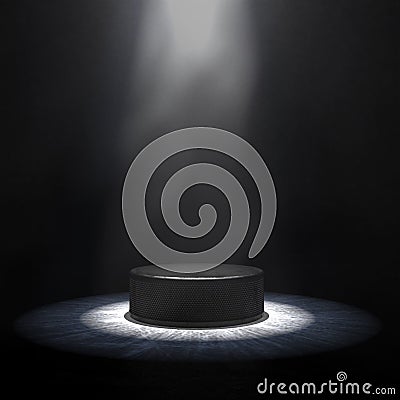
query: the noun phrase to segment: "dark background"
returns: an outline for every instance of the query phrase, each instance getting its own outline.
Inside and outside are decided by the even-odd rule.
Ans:
[[[196,105],[191,111],[177,108],[171,116],[153,119],[149,125],[142,122],[134,107],[147,98],[137,91],[132,75],[144,1],[16,1],[17,125],[16,135],[6,132],[1,137],[7,150],[5,187],[2,197],[6,219],[1,279],[3,299],[2,316],[2,357],[11,372],[9,382],[24,382],[13,389],[53,396],[64,394],[77,395],[87,390],[99,395],[186,396],[204,395],[225,398],[245,398],[256,394],[256,384],[265,377],[278,381],[327,380],[343,369],[356,381],[369,381],[378,387],[399,384],[395,366],[398,359],[398,314],[400,273],[398,268],[399,168],[398,1],[328,1],[310,0],[306,1],[248,1],[257,58],[256,81],[244,121],[239,124],[203,99],[204,91],[189,91],[186,97]],[[264,268],[267,291],[308,295],[353,304],[374,313],[384,323],[382,333],[367,342],[341,351],[294,359],[247,363],[214,364],[140,363],[90,358],[48,350],[25,342],[13,335],[12,322],[21,314],[37,306],[75,297],[126,291],[129,268],[147,263],[135,250],[125,232],[120,209],[122,183],[130,163],[141,148],[160,135],[178,128],[209,125],[235,132],[254,145],[266,161],[274,179],[278,198],[278,215],[273,234],[264,251],[255,260],[245,260],[252,233],[230,263],[248,263]],[[126,146],[125,128],[128,117],[135,120],[131,146]],[[186,210],[188,220],[194,215]]]

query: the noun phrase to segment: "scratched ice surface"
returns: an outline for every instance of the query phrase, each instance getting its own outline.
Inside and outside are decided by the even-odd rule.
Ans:
[[[155,360],[192,360],[207,361],[230,360],[271,359],[321,352],[348,346],[369,338],[379,330],[379,322],[370,314],[357,308],[335,302],[309,297],[270,293],[265,296],[265,311],[269,313],[269,318],[259,323],[243,326],[215,329],[177,329],[147,326],[130,322],[123,317],[128,310],[128,294],[118,294],[81,298],[53,304],[31,311],[20,318],[16,323],[16,330],[23,337],[37,343],[66,351],[113,358]]]

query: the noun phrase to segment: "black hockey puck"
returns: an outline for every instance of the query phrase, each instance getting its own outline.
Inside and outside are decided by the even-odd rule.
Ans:
[[[224,264],[210,270],[198,273],[190,274],[177,273],[168,271],[155,266],[147,266],[134,268],[130,272],[130,308],[125,317],[131,321],[160,326],[195,328],[218,327],[238,325],[265,319],[264,306],[264,288],[263,271],[258,268],[247,266]]]

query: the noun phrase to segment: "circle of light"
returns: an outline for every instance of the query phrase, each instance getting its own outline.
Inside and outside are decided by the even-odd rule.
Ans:
[[[81,322],[88,327],[103,332],[119,336],[140,338],[149,340],[182,341],[197,341],[201,342],[227,340],[263,338],[270,336],[274,336],[303,329],[314,321],[312,314],[296,306],[266,301],[264,303],[264,309],[268,311],[269,318],[256,324],[251,324],[226,328],[210,329],[175,329],[145,325],[138,323],[133,323],[125,319],[124,314],[129,307],[129,302],[119,302],[98,307],[87,312],[81,316]]]
[[[24,315],[17,320],[15,326],[17,332],[23,337],[33,342],[60,350],[83,354],[121,359],[204,361],[271,359],[312,354],[340,348],[363,341],[380,331],[380,322],[369,313],[352,306],[331,301],[309,297],[274,293],[267,293],[264,306],[270,317],[267,320],[252,324],[227,328],[211,329],[178,329],[147,326],[126,321],[124,315],[128,309],[128,293],[116,294],[79,298],[43,306]]]

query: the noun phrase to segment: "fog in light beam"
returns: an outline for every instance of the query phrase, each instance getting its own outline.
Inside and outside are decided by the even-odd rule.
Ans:
[[[139,30],[132,81],[133,111],[126,124],[125,135],[128,144],[134,133],[154,129],[157,123],[182,120],[182,128],[189,119],[192,125],[212,125],[214,120],[224,120],[225,115],[230,125],[237,127],[244,122],[246,111],[253,86],[255,65],[252,34],[246,2],[233,0],[171,0],[157,1],[151,0],[145,2],[141,25]]]

